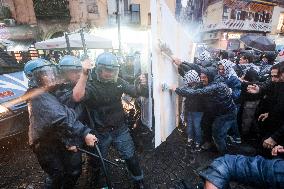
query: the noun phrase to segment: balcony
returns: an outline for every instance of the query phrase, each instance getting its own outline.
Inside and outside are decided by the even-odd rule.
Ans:
[[[36,17],[38,19],[70,19],[69,3],[68,0],[33,0]]]
[[[251,31],[266,32],[270,32],[272,28],[272,24],[271,23],[257,22],[246,20],[222,20],[220,23],[216,24],[210,24],[206,26],[203,27],[203,31],[205,32],[217,30],[230,30],[247,31]]]

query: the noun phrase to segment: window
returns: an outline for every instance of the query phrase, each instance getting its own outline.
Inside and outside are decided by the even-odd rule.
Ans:
[[[70,18],[69,5],[68,0],[33,0],[36,17],[39,19],[56,18],[56,19],[60,18],[64,19],[65,18]]]
[[[132,4],[130,5],[131,19],[131,23],[134,24],[140,24],[140,4]]]

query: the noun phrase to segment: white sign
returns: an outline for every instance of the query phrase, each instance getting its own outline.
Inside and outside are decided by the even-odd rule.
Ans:
[[[155,147],[159,146],[172,132],[177,126],[179,118],[178,101],[178,97],[175,93],[168,90],[162,91],[162,85],[166,84],[169,86],[173,84],[178,84],[179,76],[177,69],[173,64],[170,58],[162,54],[158,46],[158,42],[159,40],[166,44],[172,50],[173,54],[182,59],[189,61],[192,55],[192,48],[193,44],[188,35],[182,28],[180,24],[176,21],[174,16],[166,4],[164,0],[151,0],[151,9],[152,49],[152,64],[153,86],[154,111],[155,121]]]

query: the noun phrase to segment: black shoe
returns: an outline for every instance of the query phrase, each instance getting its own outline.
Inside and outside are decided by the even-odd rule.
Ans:
[[[133,189],[146,189],[145,185],[144,184],[143,180],[138,180],[140,181],[134,181],[134,184]]]
[[[214,146],[215,145],[210,142],[205,142],[202,146],[201,144],[201,149],[204,150],[209,150],[214,147]]]

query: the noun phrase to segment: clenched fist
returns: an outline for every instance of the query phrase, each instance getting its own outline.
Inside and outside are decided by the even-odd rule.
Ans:
[[[97,139],[95,135],[91,134],[87,134],[85,138],[85,141],[86,145],[93,147],[95,144],[96,141],[97,143]]]

